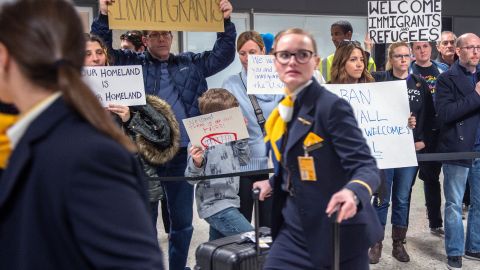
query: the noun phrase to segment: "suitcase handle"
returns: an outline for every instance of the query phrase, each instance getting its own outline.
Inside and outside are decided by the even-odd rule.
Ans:
[[[257,258],[260,257],[260,253],[259,236],[259,201],[260,189],[256,188],[252,190],[252,196],[254,203],[254,216],[255,216],[254,220],[255,240],[255,245]]]
[[[337,209],[332,213],[330,217],[332,224],[333,240],[333,244],[332,249],[333,247],[333,253],[332,270],[340,270],[340,227],[338,222],[337,221],[338,209]]]

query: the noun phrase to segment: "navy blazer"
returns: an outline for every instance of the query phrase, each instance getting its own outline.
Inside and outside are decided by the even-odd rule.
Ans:
[[[466,152],[473,151],[475,141],[480,120],[480,96],[475,90],[472,79],[478,80],[480,73],[480,64],[477,68],[477,74],[466,75],[460,66],[457,60],[449,70],[441,74],[438,78],[436,84],[436,106],[439,120],[441,124],[438,147],[438,152]],[[471,166],[472,160],[455,160],[444,162],[464,166]]]
[[[308,251],[314,265],[319,268],[330,266],[332,255],[332,225],[325,212],[327,205],[333,194],[344,188],[352,190],[357,196],[360,202],[357,214],[353,218],[342,222],[340,227],[341,249],[340,261],[345,261],[360,255],[365,255],[369,247],[374,243],[382,239],[383,231],[376,214],[370,203],[371,196],[380,184],[379,173],[375,161],[354,117],[353,111],[348,103],[322,87],[315,80],[301,92],[295,101],[293,117],[288,126],[289,133],[282,159],[289,172],[294,191],[293,199],[297,206],[301,220]],[[309,153],[314,159],[317,181],[300,181],[297,156],[304,156],[303,141],[310,131],[324,139],[321,147]],[[283,223],[282,209],[289,194],[281,190],[282,174],[286,169],[276,170],[273,181],[273,190],[272,235],[276,237]]]
[[[0,180],[0,268],[16,270],[45,269],[163,269],[161,254],[148,211],[145,190],[142,183],[141,172],[134,156],[116,142],[98,131],[83,119],[66,104],[63,98],[59,98],[32,122],[12,153],[8,166]]]

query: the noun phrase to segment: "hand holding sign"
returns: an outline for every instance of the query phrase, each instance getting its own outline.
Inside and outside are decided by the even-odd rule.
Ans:
[[[123,123],[127,122],[129,120],[131,116],[129,107],[127,106],[113,104],[109,104],[107,108],[106,109],[111,112],[117,114],[121,119]]]
[[[102,15],[108,15],[108,6],[112,4],[116,0],[99,0],[99,10]]]
[[[233,10],[233,8],[231,4],[228,0],[221,0],[219,6],[220,4],[220,9],[223,13],[224,20],[225,19],[229,19],[231,14]]]
[[[189,153],[193,160],[194,164],[197,168],[201,168],[203,164],[205,150],[201,147],[197,146],[191,146],[189,150]]]

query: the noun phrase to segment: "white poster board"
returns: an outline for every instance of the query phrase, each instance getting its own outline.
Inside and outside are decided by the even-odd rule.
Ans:
[[[249,55],[248,58],[247,85],[247,94],[279,94],[283,95],[285,86],[284,83],[280,81],[279,77],[274,65],[274,55]]]
[[[142,67],[139,65],[134,65],[130,66],[110,66],[88,67],[84,67],[82,74],[86,83],[88,84],[104,107],[108,107],[108,104],[112,104],[128,106],[142,105],[146,105],[146,100],[144,87]]]
[[[372,155],[376,158],[378,167],[381,169],[417,166],[417,162],[413,137],[413,132],[408,126],[408,118],[410,114],[406,82],[402,80],[400,81],[381,82],[375,83],[347,84],[329,84],[323,85],[329,90],[350,103],[352,107],[359,126],[370,148]]]
[[[185,119],[182,120],[192,145],[199,146],[206,148],[210,146],[216,145],[247,138],[249,137],[245,122],[244,117],[239,107],[238,107]]]
[[[441,14],[441,0],[404,0],[400,1],[368,1],[368,32],[372,40],[376,43],[392,43],[402,41],[408,42],[419,41],[435,41],[440,40],[442,19]]]

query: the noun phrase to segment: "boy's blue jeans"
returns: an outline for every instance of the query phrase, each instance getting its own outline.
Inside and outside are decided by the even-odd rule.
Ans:
[[[210,241],[224,237],[246,232],[254,230],[252,226],[248,221],[240,212],[238,208],[230,207],[204,219],[210,224],[209,241]]]
[[[480,163],[480,159],[475,159],[471,169],[457,165],[447,164],[443,164],[444,180],[445,210],[445,248],[448,256],[463,256],[465,250],[476,253],[480,252]],[[469,177],[471,204],[469,210],[467,227],[466,242],[464,239],[464,231],[462,219],[462,201],[464,194],[468,175]],[[480,147],[477,146],[475,151],[480,152]]]
[[[374,207],[381,223],[384,227],[386,225],[387,215],[390,204],[390,198],[392,202],[392,210],[391,221],[392,225],[403,227],[408,227],[409,201],[411,187],[417,171],[417,166],[413,167],[409,167],[389,169],[384,170],[386,176],[385,191],[383,195],[382,201],[378,204],[378,198],[375,198],[374,203]]]

